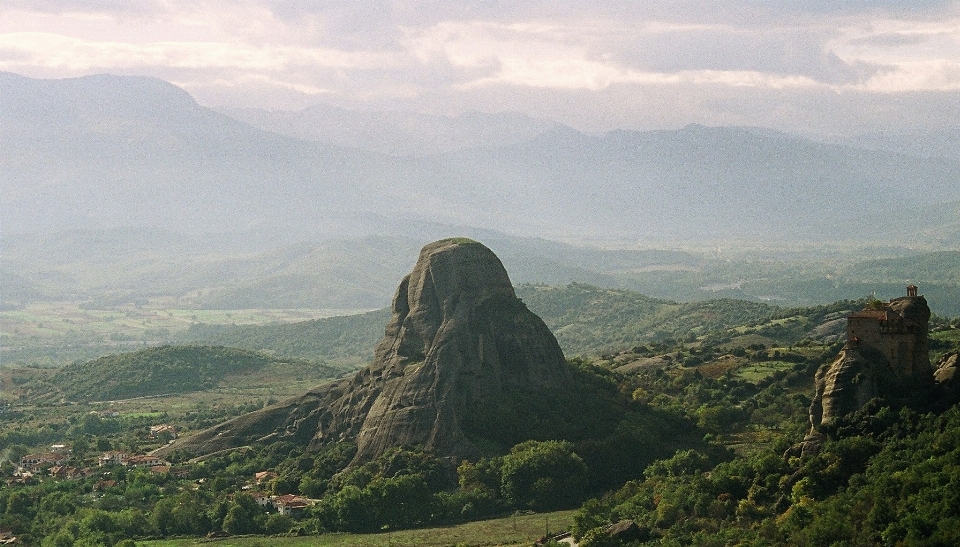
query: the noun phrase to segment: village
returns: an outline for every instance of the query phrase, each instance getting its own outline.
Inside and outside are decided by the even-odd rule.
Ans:
[[[113,468],[132,469],[141,468],[146,469],[152,474],[163,474],[179,479],[190,479],[192,470],[191,464],[174,465],[160,457],[147,454],[130,454],[120,451],[113,450],[102,453],[98,458],[96,467],[80,467],[68,465],[71,455],[69,445],[59,443],[50,446],[49,452],[23,455],[20,459],[18,467],[11,478],[6,481],[7,486],[35,484],[42,476],[55,480],[81,480],[98,477],[92,488],[94,494],[118,485]],[[316,500],[292,494],[275,495],[265,491],[271,481],[279,477],[276,472],[266,470],[256,472],[248,483],[241,487],[241,491],[249,495],[268,512],[274,511],[282,515],[297,516]],[[177,435],[174,427],[165,424],[151,427],[152,437],[163,433]],[[197,478],[194,487],[204,484],[207,478]]]

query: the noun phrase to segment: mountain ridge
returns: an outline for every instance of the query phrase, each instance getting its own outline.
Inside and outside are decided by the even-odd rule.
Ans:
[[[197,105],[180,89],[160,81],[117,76],[90,77],[61,81],[36,80],[0,73],[2,95],[23,101],[17,114],[0,111],[0,182],[6,230],[19,232],[77,227],[150,226],[197,232],[271,228],[294,233],[353,233],[377,229],[370,218],[393,218],[399,206],[407,219],[467,225],[522,235],[598,238],[610,240],[696,241],[744,238],[787,241],[862,238],[905,241],[936,237],[936,226],[956,227],[949,219],[927,220],[926,232],[912,227],[908,219],[940,202],[960,201],[960,164],[786,138],[755,129],[687,127],[676,131],[614,132],[597,137],[559,126],[538,133],[531,139],[420,157],[392,156],[297,139],[262,130]],[[881,214],[898,228],[878,224],[873,231],[853,234],[835,219],[853,219]]]

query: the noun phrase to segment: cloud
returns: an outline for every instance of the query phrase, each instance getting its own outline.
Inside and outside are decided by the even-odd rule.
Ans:
[[[618,97],[673,110],[666,113],[632,110],[635,126],[669,118],[700,122],[750,120],[752,112],[735,113],[737,104],[784,102],[770,115],[795,116],[810,105],[809,97],[950,93],[960,87],[960,9],[957,2],[917,1],[794,2],[761,0],[665,1],[612,0],[600,3],[565,0],[380,0],[330,1],[243,0],[231,3],[177,0],[122,1],[118,0],[8,0],[0,19],[0,69],[46,78],[109,72],[158,76],[181,85],[207,104],[239,104],[277,108],[306,106],[319,95],[342,104],[392,105],[400,101],[414,108],[448,111],[479,109],[537,111],[537,105],[524,99],[525,94],[551,100],[565,120],[614,120],[625,105],[585,97]],[[573,99],[583,115],[563,106]]]
[[[224,42],[155,42],[140,44],[118,42],[82,40],[55,34],[20,32],[0,35],[0,67],[10,71],[17,64],[78,71],[117,68],[127,69],[137,67],[222,68],[229,67],[248,70],[263,70],[280,71],[300,66],[320,68],[361,68],[369,66],[387,67],[391,59],[374,53],[355,53],[319,48],[275,47],[256,47]]]
[[[772,9],[787,13],[801,12],[819,14],[852,14],[875,13],[925,15],[942,11],[956,6],[955,0],[846,0],[842,1],[830,0],[805,0],[801,2],[790,0],[756,0]]]

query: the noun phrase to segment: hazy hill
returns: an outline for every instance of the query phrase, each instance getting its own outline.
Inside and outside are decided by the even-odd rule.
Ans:
[[[318,146],[257,129],[200,106],[184,91],[158,79],[103,75],[61,80],[35,80],[3,72],[0,76],[0,96],[5,104],[16,105],[0,112],[0,138],[5,228],[13,231],[71,227],[148,226],[175,228],[185,231],[229,231],[260,226],[323,227],[326,213],[342,212],[357,202],[352,176],[376,161],[341,149]],[[364,184],[363,191],[374,189],[372,184]]]
[[[742,128],[714,128],[692,125],[680,130],[643,132],[617,131],[594,137],[564,128],[549,131],[522,145],[446,155],[442,159],[451,171],[458,169],[477,190],[473,197],[494,208],[501,200],[526,206],[539,200],[555,222],[582,226],[584,215],[590,215],[591,232],[601,231],[625,237],[716,240],[731,236],[749,239],[819,239],[874,242],[887,238],[901,239],[910,233],[885,228],[903,218],[916,219],[926,206],[959,198],[960,165],[943,160],[923,160],[907,156],[822,144],[778,133]],[[848,223],[876,215],[887,221],[873,224],[871,232],[850,232]]]
[[[332,240],[314,240],[283,244],[279,235],[273,247],[263,243],[264,234],[252,233],[202,237],[145,229],[75,230],[49,235],[6,235],[4,239],[4,260],[0,267],[5,283],[5,299],[8,305],[48,299],[87,300],[91,306],[104,305],[124,297],[131,299],[158,296],[176,296],[184,306],[224,309],[253,308],[379,308],[389,304],[394,286],[414,261],[423,240],[456,233],[478,237],[496,250],[513,273],[513,281],[564,284],[576,281],[605,285],[616,284],[618,273],[650,269],[692,268],[702,260],[687,252],[652,250],[607,250],[583,248],[540,239],[518,238],[490,231],[426,226],[395,231],[398,235]]]
[[[419,156],[450,152],[462,149],[516,144],[532,138],[558,124],[516,113],[491,114],[472,112],[456,116],[439,116],[407,112],[366,112],[349,110],[330,105],[321,104],[298,111],[271,111],[249,108],[219,109],[222,113],[261,129],[300,139],[400,156],[406,155]]]
[[[291,358],[304,358],[353,365],[366,364],[373,356],[374,347],[384,334],[384,329],[390,318],[390,308],[383,309],[356,315],[332,317],[302,322],[264,326],[216,327],[197,325],[187,335],[189,339],[214,344],[247,349],[267,351],[271,354]]]
[[[954,127],[935,131],[916,132],[914,131],[900,132],[893,128],[889,128],[881,133],[865,134],[848,140],[859,147],[893,151],[923,157],[937,157],[960,161],[960,129]]]
[[[413,219],[497,229],[509,233],[541,236],[641,240],[721,240],[732,237],[772,240],[913,240],[953,219],[929,218],[910,225],[933,204],[960,200],[960,164],[819,143],[768,131],[692,126],[676,131],[617,131],[597,137],[560,127],[518,142],[519,128],[494,146],[421,157],[395,157],[297,139],[258,129],[196,104],[185,92],[160,80],[102,75],[64,80],[35,80],[3,72],[0,76],[0,100],[15,107],[0,110],[0,179],[5,231],[144,225],[194,232],[275,228],[292,233],[367,234],[383,229],[379,219]],[[883,216],[872,230],[852,232],[846,221]]]
[[[849,307],[849,303],[788,310],[767,304],[729,299],[720,299],[685,304],[650,297],[625,289],[607,289],[579,283],[564,286],[522,285],[516,286],[516,294],[532,312],[541,317],[556,337],[566,355],[594,356],[607,352],[614,352],[653,342],[674,341],[693,341],[699,336],[712,333],[717,341],[733,339],[741,335],[744,327],[768,339],[788,344],[806,337],[818,340],[837,335],[837,325],[827,324],[843,315],[836,315]],[[364,363],[372,359],[374,346],[382,337],[390,314],[387,308],[359,315],[335,317],[280,325],[250,326],[227,328],[196,327],[189,333],[193,341],[265,351],[275,355],[313,359],[346,364]]]
[[[960,281],[955,277],[960,265],[957,250],[923,253],[907,248],[875,248],[850,246],[849,250],[771,251],[750,252],[724,248],[720,254],[649,249],[622,250],[581,247],[535,238],[519,238],[496,232],[446,226],[396,225],[393,236],[307,241],[283,244],[283,234],[252,232],[201,237],[146,229],[76,230],[49,235],[3,234],[3,259],[0,263],[4,308],[48,300],[79,301],[92,308],[107,309],[119,303],[158,297],[175,298],[174,306],[197,309],[282,308],[375,309],[389,305],[394,285],[411,265],[422,242],[456,233],[480,240],[496,252],[510,272],[514,284],[535,283],[560,286],[575,282],[613,288],[626,288],[653,297],[683,302],[721,298],[762,301],[783,306],[812,305],[876,295],[889,297],[901,294],[908,283],[918,284],[937,315],[960,316]]]

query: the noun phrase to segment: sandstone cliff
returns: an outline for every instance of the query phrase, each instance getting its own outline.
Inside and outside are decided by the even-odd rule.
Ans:
[[[541,319],[527,309],[516,296],[502,262],[484,245],[469,240],[447,239],[424,246],[412,272],[401,281],[393,301],[393,315],[378,346],[373,363],[352,377],[313,389],[304,395],[241,417],[184,439],[164,449],[165,453],[180,449],[199,455],[261,441],[288,439],[316,448],[329,443],[353,439],[359,448],[354,461],[367,461],[395,446],[421,446],[443,456],[466,457],[479,455],[484,447],[499,450],[528,437],[575,437],[592,425],[579,418],[586,407],[552,404],[569,398],[557,395],[576,391],[575,371],[567,364],[556,340]]]

